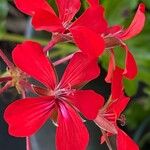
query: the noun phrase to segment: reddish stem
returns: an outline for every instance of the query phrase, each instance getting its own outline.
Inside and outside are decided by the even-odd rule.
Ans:
[[[31,150],[30,137],[28,136],[26,136],[26,150]],[[22,93],[22,97],[23,99],[26,98],[25,91],[23,89],[21,95]]]
[[[46,52],[51,50],[57,43],[61,41],[62,37],[59,35],[55,35],[57,36],[54,36],[50,42],[49,42],[47,46],[44,47],[43,51]]]
[[[12,77],[8,77],[10,76],[6,77],[0,77],[0,82],[6,82],[12,80]]]
[[[24,90],[21,91],[22,97],[23,99],[27,97],[26,96],[25,94],[26,94]]]
[[[30,137],[28,135],[26,138],[26,150],[31,150],[31,146],[30,143],[31,145],[30,141]]]
[[[6,91],[10,86],[11,88],[12,83],[13,82],[9,81],[0,89],[0,94],[1,94]]]
[[[14,64],[8,59],[1,49],[0,50],[0,56],[9,68],[10,69],[14,68]]]
[[[53,65],[56,66],[65,62],[69,60],[73,57],[74,53],[72,54],[71,54],[61,59],[54,62]]]
[[[108,146],[109,150],[113,150],[111,143],[108,137],[109,136],[107,136],[105,131],[101,129],[102,133],[105,138],[107,146]]]

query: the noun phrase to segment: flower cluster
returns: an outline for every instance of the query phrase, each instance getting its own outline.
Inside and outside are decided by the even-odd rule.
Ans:
[[[135,36],[140,33],[144,25],[145,19],[144,10],[145,12],[145,7],[143,3],[139,4],[137,11],[129,27],[125,29],[119,25],[109,26],[109,25],[104,15],[104,10],[103,6],[99,4],[98,0],[87,0],[89,6],[78,19],[74,17],[79,10],[81,4],[80,0],[56,0],[59,14],[58,16],[50,5],[46,0],[38,0],[34,1],[28,0],[14,0],[16,7],[24,13],[31,16],[32,20],[32,24],[35,30],[44,30],[52,33],[52,38],[47,46],[43,47],[38,43],[31,41],[26,41],[16,46],[12,52],[12,56],[14,64],[8,60],[0,49],[0,55],[8,67],[6,73],[0,77],[0,82],[6,83],[0,90],[0,94],[12,86],[16,87],[18,93],[22,95],[22,99],[16,100],[7,107],[4,113],[4,118],[9,126],[9,134],[18,137],[29,137],[39,130],[47,120],[51,120],[56,126],[56,150],[85,150],[87,147],[89,139],[89,134],[87,129],[84,124],[82,117],[83,116],[87,119],[95,122],[102,132],[101,143],[106,142],[109,149],[112,149],[109,138],[115,135],[117,150],[139,150],[138,145],[123,131],[117,126],[117,121],[124,125],[125,117],[121,114],[124,110],[128,103],[130,98],[125,95],[124,91],[123,78],[134,79],[137,73],[137,67],[133,56],[125,42],[127,40]],[[103,54],[106,49],[109,51],[108,55],[110,55],[108,71],[105,81],[111,84],[111,94],[108,100],[105,102],[104,97],[91,90],[82,90],[81,88],[90,81],[96,78],[100,75],[100,69],[98,65],[98,60]],[[53,63],[47,56],[46,52],[51,50],[58,42],[72,42],[78,47],[78,51]],[[119,46],[125,51],[126,55],[124,63],[124,68],[120,68],[116,63],[116,59],[114,53],[114,47]],[[69,60],[70,60],[61,79],[59,79],[54,66]],[[31,83],[30,78],[34,79],[41,83],[40,85]],[[28,97],[26,93],[31,92],[37,95],[34,97]]]

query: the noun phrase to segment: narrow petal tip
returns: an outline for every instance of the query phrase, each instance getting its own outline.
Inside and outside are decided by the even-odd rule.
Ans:
[[[144,3],[140,3],[139,6],[140,11],[144,13],[145,13],[145,4]]]

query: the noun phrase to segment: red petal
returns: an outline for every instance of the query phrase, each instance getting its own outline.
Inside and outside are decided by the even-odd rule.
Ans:
[[[114,70],[115,70],[115,62],[114,53],[112,49],[110,52],[111,53],[110,56],[109,64],[108,68],[108,72],[106,77],[105,80],[107,83],[111,83]]]
[[[117,130],[113,123],[109,121],[102,116],[102,114],[99,114],[94,121],[99,128],[101,128],[101,129],[113,134],[117,134]]]
[[[89,136],[88,132],[81,119],[78,115],[72,108],[67,106],[61,105],[60,107],[60,111],[58,115],[58,127],[56,133],[56,142],[57,150],[85,150],[87,146],[89,138]]]
[[[118,99],[116,98],[120,97],[121,92],[122,94],[123,86],[123,69],[122,69],[118,67],[116,67],[114,73],[113,71],[112,83],[111,87],[112,99]]]
[[[130,25],[120,37],[122,40],[126,40],[131,38],[135,36],[141,32],[144,26],[145,20],[145,13],[144,15],[145,11],[145,6],[142,2],[139,6],[137,11],[135,15],[133,20]]]
[[[51,12],[49,11],[40,9],[40,10],[37,11],[33,17],[32,23],[35,29],[38,30],[45,30],[49,32],[62,32],[64,31],[64,27],[63,27],[61,22],[58,17]]]
[[[123,112],[127,105],[130,99],[131,98],[124,96],[122,93],[119,98],[111,104],[109,108],[108,107],[109,111],[110,111],[110,110],[114,112],[117,118],[119,117],[122,112]]]
[[[126,45],[123,46],[123,47],[126,51],[126,56],[125,65],[125,69],[123,74],[129,79],[132,79],[130,80],[134,79],[137,74],[138,71],[137,66],[135,60],[133,56]]]
[[[70,30],[73,36],[75,42],[80,49],[86,54],[90,57],[95,58],[93,57],[97,57],[101,55],[102,55],[102,54],[104,50],[105,46],[103,38],[99,36],[94,32],[87,28],[83,27],[73,27],[75,28],[71,28]]]
[[[116,141],[117,139],[117,150],[139,150],[139,148],[137,144],[125,133],[120,129],[118,129],[118,133],[117,137]]]
[[[36,11],[40,9],[48,10],[49,11],[53,13],[55,12],[53,10],[46,0],[38,0],[34,1],[30,0],[14,0],[15,4],[18,9],[24,13],[32,16],[35,12]]]
[[[44,53],[41,46],[37,43],[29,41],[27,41],[22,44],[17,45],[15,49],[14,49],[12,54],[14,62],[20,69],[33,77],[41,82],[46,86],[50,88],[54,89],[54,88],[56,84],[56,77],[55,72],[52,65],[49,61],[44,54]]]
[[[42,126],[50,116],[51,111],[54,106],[53,99],[53,97],[41,97],[39,98],[29,98],[17,100],[11,104],[7,107],[4,114],[4,118],[9,125],[9,133],[14,136],[21,137],[29,136],[33,134],[39,129],[42,127]]]
[[[75,92],[74,92],[72,96],[69,96],[69,102],[70,100],[72,104],[79,109],[80,112],[83,113],[84,116],[90,120],[91,120],[95,119],[98,113],[99,109],[103,106],[104,102],[104,98],[100,95],[91,90],[80,90]]]
[[[101,34],[105,32],[107,28],[107,23],[105,19],[104,18],[104,8],[101,6],[97,6],[99,7],[91,7],[86,10],[72,25],[71,28],[78,26],[84,26],[90,29],[99,34]]]
[[[82,84],[85,84],[85,82],[88,82],[96,78],[100,74],[100,70],[96,60],[90,60],[87,56],[80,52],[75,54],[68,65],[60,82],[60,88],[63,88],[72,87],[72,88],[76,86],[76,87]]]
[[[87,0],[88,2],[91,6],[94,6],[97,5],[95,6],[99,5],[99,0]]]
[[[120,25],[116,25],[114,26],[108,27],[105,34],[107,35],[110,34],[114,34],[118,33],[118,35],[121,30],[122,32],[122,27]]]
[[[80,4],[80,0],[56,0],[59,11],[59,16],[63,23],[66,23],[64,22],[69,23],[71,21],[80,8],[81,2]]]
[[[121,113],[122,112],[123,112],[127,105],[130,99],[129,97],[121,96],[118,100],[117,105],[115,105],[114,111],[117,116],[119,117]]]

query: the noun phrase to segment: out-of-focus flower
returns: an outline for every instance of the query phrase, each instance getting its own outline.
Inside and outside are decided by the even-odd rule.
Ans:
[[[29,87],[27,79],[27,75],[24,73],[17,67],[11,62],[10,61],[7,57],[2,51],[0,48],[0,56],[6,64],[7,65],[6,72],[0,75],[0,84],[4,84],[4,85],[0,90],[0,94],[7,90],[7,89],[11,87],[15,87],[16,88],[18,93],[24,95],[26,90],[28,89],[26,88],[30,88]]]

